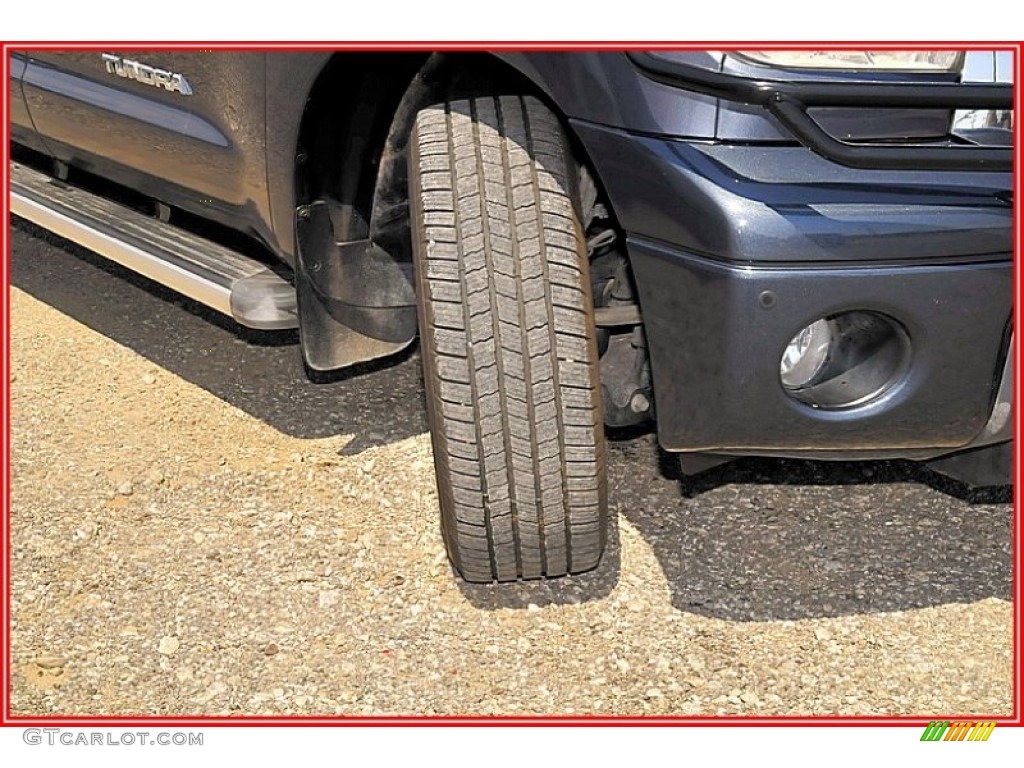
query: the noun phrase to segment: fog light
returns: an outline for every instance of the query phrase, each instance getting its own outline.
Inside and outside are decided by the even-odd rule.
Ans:
[[[783,352],[780,361],[780,382],[790,396],[813,407],[830,409],[845,408],[863,404],[890,390],[902,377],[909,364],[910,344],[906,333],[895,320],[874,312],[852,311],[826,317],[809,324],[793,337]]]
[[[780,368],[780,374],[783,385],[790,390],[798,390],[811,383],[827,362],[829,350],[832,344],[832,334],[828,320],[821,319],[802,329],[799,334],[791,340],[782,357]]]

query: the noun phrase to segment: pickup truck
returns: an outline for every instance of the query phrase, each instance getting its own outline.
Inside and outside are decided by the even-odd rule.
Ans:
[[[689,474],[746,454],[843,460],[894,458],[917,460],[972,485],[1009,483],[1012,463],[1013,229],[1011,54],[993,50],[497,51],[299,51],[121,50],[17,51],[10,60],[10,211],[256,329],[298,329],[305,366],[312,371],[332,370],[395,354],[420,338],[444,540],[451,561],[465,580],[485,582],[556,577],[594,568],[603,554],[607,524],[605,428],[649,424]]]

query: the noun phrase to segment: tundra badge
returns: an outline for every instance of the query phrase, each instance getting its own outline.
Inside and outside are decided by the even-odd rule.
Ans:
[[[109,53],[101,53],[107,72],[124,78],[133,79],[144,84],[163,88],[169,91],[176,91],[182,95],[187,96],[192,95],[192,89],[184,75],[153,67]]]

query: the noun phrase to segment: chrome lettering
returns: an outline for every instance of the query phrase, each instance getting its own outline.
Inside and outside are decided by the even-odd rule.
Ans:
[[[123,58],[114,54],[102,53],[101,58],[104,63],[107,73],[156,87],[160,87],[168,91],[179,93],[186,96],[192,95],[193,91],[187,80],[183,75],[154,67],[132,60]]]

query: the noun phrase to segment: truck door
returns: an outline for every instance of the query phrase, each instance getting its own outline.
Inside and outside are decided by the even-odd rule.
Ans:
[[[112,180],[167,203],[267,239],[269,215],[265,157],[265,53],[192,51],[126,51],[110,49],[72,52],[29,51],[23,77],[25,100],[34,125],[50,153],[57,159]]]
[[[10,122],[11,138],[13,142],[26,146],[38,151],[45,151],[45,147],[39,138],[31,121],[24,98],[22,88],[22,80],[27,61],[24,55],[17,53],[11,53],[8,63],[8,89],[10,109]]]

